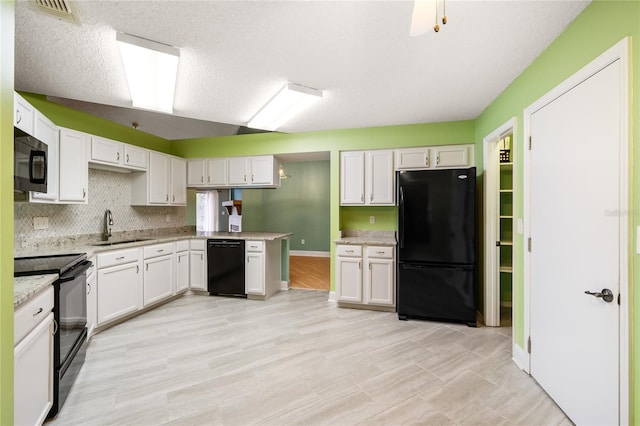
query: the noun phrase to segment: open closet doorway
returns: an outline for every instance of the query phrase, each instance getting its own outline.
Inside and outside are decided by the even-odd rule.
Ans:
[[[511,326],[513,293],[514,259],[513,246],[516,223],[514,205],[515,201],[513,139],[516,118],[512,118],[489,135],[483,139],[484,149],[484,190],[485,252],[484,295],[484,323],[488,326]]]

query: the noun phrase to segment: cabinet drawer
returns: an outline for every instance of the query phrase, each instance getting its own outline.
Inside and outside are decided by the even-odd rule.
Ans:
[[[176,252],[179,252],[189,250],[189,240],[182,240],[176,242]]]
[[[45,290],[18,308],[14,314],[14,345],[19,342],[44,319],[52,311],[54,304],[54,290],[52,285]]]
[[[264,247],[264,242],[262,241],[246,241],[246,251],[249,252],[262,252]]]
[[[125,250],[117,251],[97,255],[97,265],[98,269],[121,264],[137,261],[139,257],[139,249],[129,249]]]
[[[372,258],[378,258],[393,259],[393,253],[394,249],[390,246],[367,246],[366,251],[367,257]]]
[[[173,253],[173,243],[165,243],[161,244],[157,244],[143,247],[144,259],[147,259],[159,256],[161,256]]]
[[[337,256],[350,257],[362,257],[362,246],[356,245],[338,245],[336,251]]]
[[[190,240],[190,249],[193,250],[205,250],[206,248],[206,240],[202,239],[194,239]]]

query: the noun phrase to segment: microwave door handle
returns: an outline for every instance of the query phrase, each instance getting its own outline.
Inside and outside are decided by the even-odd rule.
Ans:
[[[37,184],[42,184],[46,183],[47,166],[46,157],[46,152],[38,150],[33,150],[30,152],[29,163],[29,182]],[[43,178],[35,178],[33,173],[34,165],[34,159],[42,156],[43,162]]]
[[[399,208],[401,220],[399,225],[400,229],[399,228],[400,234],[400,248],[404,248],[404,231],[405,227],[404,218],[405,220],[404,213],[404,193],[403,188],[401,185],[399,188],[400,201],[399,199]]]

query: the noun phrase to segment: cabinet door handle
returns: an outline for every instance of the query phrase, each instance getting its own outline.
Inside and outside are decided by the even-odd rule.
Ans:
[[[87,283],[88,291],[87,290],[87,294],[88,296],[91,292],[91,284],[89,283]]]
[[[86,197],[86,191],[84,187],[82,191],[83,191],[83,197],[81,198],[85,199]]]
[[[377,254],[383,254],[386,252],[382,251],[376,251]]]
[[[139,265],[136,265],[136,272],[138,275],[139,271]]]
[[[115,260],[120,260],[125,259],[125,256],[120,256],[115,258],[117,259]]]
[[[43,308],[41,307],[36,311],[34,312],[32,316],[34,316],[34,317],[38,315],[43,312]]]
[[[364,202],[364,194],[361,193],[361,202]]]
[[[353,250],[346,250],[347,253],[352,253],[355,251]]]
[[[175,202],[175,195],[172,195],[172,202]]]
[[[178,263],[182,262],[181,261],[181,257],[178,257]]]
[[[373,195],[371,192],[370,197],[370,201],[373,201]]]
[[[117,156],[116,157],[118,158],[116,158],[118,162],[120,159],[120,154],[121,153],[117,152]]]
[[[368,265],[368,268],[370,272],[372,269],[372,267],[370,266],[372,266],[370,262]]]
[[[436,165],[439,165],[440,161],[440,155],[438,154],[436,158]]]
[[[361,261],[359,261],[358,264],[359,269],[361,269]]]
[[[428,167],[429,165],[429,158],[427,154],[425,154],[425,166]]]
[[[158,249],[157,252],[160,253],[164,251],[164,249]]]
[[[167,193],[166,195],[166,199],[165,197],[167,203],[169,201],[169,197]]]
[[[127,154],[126,157],[126,162],[129,163],[130,159],[129,154]]]
[[[199,255],[201,256],[201,260],[203,260],[203,254]]]
[[[16,124],[19,124],[20,123],[22,118],[21,115],[21,111],[18,109],[16,109],[16,114],[17,118],[16,120]]]
[[[58,324],[56,320],[54,318],[53,322],[53,326],[54,328],[52,334],[53,335],[55,335],[57,333],[58,329]]]
[[[252,173],[251,178],[251,182],[254,182],[254,176]]]
[[[246,173],[243,178],[243,181],[246,182],[247,182],[247,180]]]

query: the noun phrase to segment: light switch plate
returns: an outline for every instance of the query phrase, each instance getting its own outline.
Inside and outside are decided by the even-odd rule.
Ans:
[[[374,224],[375,222],[375,218],[376,220],[375,216],[370,216],[370,224]]]
[[[168,223],[172,222],[171,221],[171,217],[168,213],[165,218],[165,222]]]

